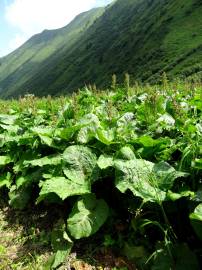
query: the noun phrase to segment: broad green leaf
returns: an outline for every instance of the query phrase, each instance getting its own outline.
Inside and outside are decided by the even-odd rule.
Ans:
[[[26,186],[31,184],[32,183],[37,183],[42,179],[42,175],[43,169],[41,168],[37,168],[39,169],[34,170],[34,172],[30,172],[30,174],[28,170],[26,173],[27,174],[16,178],[16,184],[17,188],[20,188],[22,186]]]
[[[47,136],[43,135],[39,135],[40,138],[42,143],[43,143],[49,146],[52,146],[53,142],[53,139]]]
[[[28,151],[16,153],[14,151],[13,156],[14,156],[13,159],[15,158],[15,160],[14,164],[13,169],[16,174],[20,173],[19,172],[24,174],[28,167],[26,163],[28,160],[28,162],[39,158],[40,157],[38,151],[36,151],[29,149]]]
[[[43,143],[49,146],[52,146],[53,142],[53,137],[52,139],[53,135],[54,129],[49,127],[35,127],[31,129],[32,132],[40,137],[42,143]]]
[[[79,121],[78,126],[80,129],[77,136],[77,140],[78,142],[83,144],[87,143],[95,136],[97,128],[100,126],[100,122],[98,118],[95,114],[87,114]]]
[[[153,147],[160,142],[157,142],[159,141],[153,139],[152,137],[148,136],[142,136],[136,140],[137,142],[141,144],[145,147]]]
[[[76,128],[73,126],[66,128],[57,128],[55,131],[54,136],[58,137],[64,140],[69,141],[71,139],[72,139],[73,136],[75,132]]]
[[[195,220],[202,221],[202,203],[200,203],[195,209],[193,213],[191,213],[189,217],[191,218],[189,219]]]
[[[88,143],[92,138],[95,138],[104,144],[109,145],[111,144],[114,139],[114,129],[106,130],[102,127],[100,122],[97,116],[93,114],[89,114],[85,116],[80,120],[79,124],[81,127],[79,133],[78,131],[77,140],[78,142],[84,144]]]
[[[71,244],[64,246],[63,249],[61,249],[55,252],[54,257],[53,263],[51,265],[51,269],[57,269],[65,260],[70,253],[73,245]]]
[[[202,203],[201,203],[195,208],[194,212],[189,215],[191,223],[192,226],[196,234],[201,241],[202,239]]]
[[[8,125],[14,125],[15,122],[18,117],[17,115],[0,114],[0,123],[2,123]]]
[[[4,128],[3,129],[8,131],[10,135],[12,132],[13,134],[17,134],[17,133],[20,129],[21,128],[17,125],[6,125],[0,124],[0,127]]]
[[[9,188],[10,184],[10,183],[7,179],[3,179],[2,175],[0,178],[0,188],[5,187]]]
[[[76,195],[80,195],[87,194],[91,192],[91,188],[88,182],[82,182],[82,179],[80,184],[77,180],[77,182],[75,182],[64,177],[54,177],[45,181],[40,183],[41,189],[38,199],[37,200],[38,203],[44,199],[44,198],[51,193],[55,193],[56,194],[63,200],[64,200],[68,197]]]
[[[16,179],[16,184],[17,188],[18,188],[29,182],[29,176],[28,175],[26,176],[21,176]]]
[[[166,193],[158,188],[157,180],[154,175],[152,171],[155,164],[148,161],[138,159],[128,160],[129,161],[121,160],[115,160],[116,176],[116,186],[123,194],[126,190],[130,189],[134,195],[142,198],[145,202],[148,201],[160,203],[166,198]]]
[[[77,141],[82,144],[86,144],[94,137],[95,131],[93,127],[83,127],[83,129],[82,127],[78,133],[77,137]]]
[[[176,178],[180,177],[184,177],[188,175],[188,174],[181,172],[176,171],[172,166],[165,162],[161,162],[157,164],[141,159],[136,159],[134,154],[130,147],[123,147],[121,150],[122,155],[118,154],[118,157],[122,157],[122,159],[114,159],[114,166],[116,170],[116,186],[120,191],[124,193],[128,189],[132,191],[135,196],[139,196],[145,201],[150,201],[160,203],[166,199],[166,192],[171,189],[173,185]]]
[[[54,260],[51,266],[51,269],[55,269],[62,264],[67,257],[70,253],[73,246],[73,243],[65,231],[65,225],[62,221],[58,221],[57,225],[56,225],[51,234],[51,243],[54,253],[55,251]]]
[[[90,127],[94,126],[92,127],[98,127],[100,126],[100,122],[98,117],[94,114],[90,113],[91,114],[86,114],[83,118],[82,117],[78,123],[79,126],[82,127],[88,126],[88,127],[92,126]]]
[[[134,119],[135,119],[135,115],[131,112],[128,112],[126,113],[120,117],[118,121],[117,122],[117,126],[120,127],[125,126],[129,123]]]
[[[116,158],[122,159],[124,160],[128,160],[135,159],[135,155],[133,151],[129,146],[124,146],[126,147],[122,147],[118,153]],[[113,167],[114,165],[114,158],[110,156],[106,155],[101,155],[98,160],[97,163],[100,169],[105,169],[109,167]]]
[[[92,152],[90,148],[84,146],[74,145],[76,146],[71,146],[66,149],[63,154],[63,161],[64,165],[63,167],[63,171],[66,177],[76,183],[80,184],[87,182],[91,183],[92,179],[94,175],[97,163],[97,159],[95,154]]]
[[[202,111],[202,101],[200,96],[197,97],[196,95],[190,102],[190,105],[195,106],[197,106],[195,107]]]
[[[101,155],[98,160],[97,163],[100,169],[105,169],[109,167],[112,167],[114,164],[113,157],[105,155]]]
[[[154,165],[153,169],[153,173],[154,173],[157,180],[158,186],[160,189],[165,190],[171,189],[175,180],[176,179],[182,177],[186,177],[190,174],[178,171],[177,171],[171,166],[167,163],[162,161],[162,162],[159,163]]]
[[[10,187],[11,183],[11,173],[7,172],[9,173],[5,173],[2,175],[0,175],[0,188],[4,187],[5,185],[8,189]]]
[[[99,127],[96,131],[95,137],[101,142],[106,145],[110,145],[113,141],[115,136],[114,130],[113,129],[105,130],[104,129],[100,127],[100,129]]]
[[[192,167],[193,167],[197,169],[202,170],[202,158],[200,159],[195,159],[192,163]]]
[[[79,132],[77,138],[78,142],[85,144],[89,142],[92,138],[95,138],[104,144],[109,145],[113,142],[114,138],[114,130],[104,130],[103,128],[99,127],[99,128],[92,126],[88,127],[83,127]]]
[[[31,145],[29,146],[33,145],[36,140],[36,138],[37,137],[33,136],[33,134],[29,132],[25,132],[24,134],[19,136],[15,136],[15,138],[18,143],[18,145]]]
[[[175,122],[175,120],[172,116],[168,114],[165,114],[163,115],[157,119],[157,123],[164,123],[169,127],[170,126],[174,126]]]
[[[28,137],[27,139],[28,134],[27,133],[22,135],[15,135],[15,136],[11,134],[7,133],[3,133],[5,134],[0,135],[0,147],[2,147],[4,145],[8,145],[10,143],[14,143],[23,144],[23,143],[20,142],[24,142],[25,145],[25,141],[27,146],[28,145],[34,140],[33,135],[30,135],[28,140]]]
[[[50,127],[45,127],[37,126],[39,127],[35,127],[31,128],[31,131],[36,134],[38,135],[42,135],[46,136],[51,137],[54,131],[54,129]]]
[[[193,200],[199,203],[202,203],[202,187],[201,185],[197,191],[196,191],[194,195]]]
[[[0,166],[4,166],[10,163],[11,162],[11,158],[8,156],[0,156]]]
[[[122,141],[123,139],[127,144],[127,142],[132,140],[133,141],[136,137],[137,139],[136,128],[137,122],[133,113],[129,112],[127,112],[116,122],[117,128],[116,133],[117,137],[116,135],[118,141]]]
[[[24,165],[27,166],[25,165],[30,165],[34,167],[37,166],[42,167],[46,165],[58,165],[60,164],[62,160],[61,156],[57,155],[59,156],[48,156],[38,159],[26,161],[23,162]]]
[[[117,157],[118,159],[129,160],[136,159],[135,155],[133,151],[130,146],[124,146],[126,147],[122,147],[118,153]]]
[[[96,233],[105,222],[108,216],[108,211],[109,213],[108,207],[105,201],[101,199],[97,200],[94,194],[89,194],[78,200],[78,201],[73,208],[73,209],[67,221],[67,227],[71,235],[76,239],[78,239],[88,237],[93,234]]]
[[[134,143],[138,145],[140,147],[137,151],[138,155],[139,155],[143,158],[147,159],[148,158],[152,158],[155,156],[160,156],[162,160],[166,159],[165,160],[172,154],[171,147],[173,144],[172,140],[169,138],[162,137],[158,139],[153,139],[152,137],[145,135],[146,136],[142,136],[135,140]]]
[[[195,194],[195,193],[189,190],[181,191],[178,193],[173,192],[169,190],[168,189],[167,195],[167,199],[170,200],[175,201],[183,197],[189,197],[194,198]]]

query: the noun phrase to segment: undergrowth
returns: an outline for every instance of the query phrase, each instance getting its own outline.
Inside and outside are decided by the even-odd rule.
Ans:
[[[107,267],[111,269],[161,269],[199,269],[202,253],[201,245],[202,233],[201,229],[202,215],[202,176],[201,172],[202,166],[202,88],[200,84],[177,83],[169,84],[165,78],[162,86],[130,86],[129,77],[126,77],[125,87],[119,88],[114,77],[112,89],[101,93],[95,89],[86,88],[68,97],[39,99],[32,95],[25,96],[17,101],[0,101],[0,181],[1,195],[4,200],[1,204],[2,224],[1,222],[0,258],[1,264],[7,264],[8,269],[20,269],[20,263],[24,269],[66,269],[72,265],[68,260],[73,260],[75,269],[76,258],[81,258],[84,267]],[[3,232],[8,227],[17,237],[11,237],[15,251],[9,249],[9,240],[4,240]],[[15,254],[17,258],[8,257],[9,252]],[[32,267],[34,259],[37,266]],[[8,265],[17,264],[16,268]],[[37,247],[33,247],[36,241]]]

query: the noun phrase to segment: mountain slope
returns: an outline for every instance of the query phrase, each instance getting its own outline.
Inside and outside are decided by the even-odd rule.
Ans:
[[[95,82],[100,87],[104,87],[110,84],[110,78],[113,73],[117,74],[120,81],[122,81],[124,72],[130,72],[132,80],[142,80],[152,82],[158,81],[164,70],[170,76],[190,76],[194,74],[201,76],[202,66],[202,0],[117,0],[116,2],[105,9],[100,9],[89,12],[89,17],[91,22],[82,33],[77,34],[73,42],[68,45],[56,46],[56,50],[51,51],[53,41],[49,38],[44,46],[41,54],[46,56],[43,61],[37,62],[36,58],[32,58],[20,65],[21,58],[27,56],[30,44],[37,50],[36,35],[22,47],[9,56],[4,58],[0,70],[0,88],[4,97],[16,96],[28,92],[34,93],[38,95],[51,94],[55,95],[72,91],[86,84]],[[9,72],[16,60],[16,54],[19,68],[10,74]],[[43,32],[39,37],[43,42],[46,38],[47,32]],[[70,31],[68,25],[65,29],[68,36]],[[58,34],[58,39],[63,40],[63,35]],[[30,62],[35,64],[34,69]],[[53,33],[49,32],[50,37]]]
[[[69,50],[81,37],[94,21],[97,18],[104,12],[104,8],[97,8],[83,13],[79,15],[68,25],[60,29],[54,30],[45,30],[41,33],[34,36],[30,39],[22,46],[18,49],[4,58],[0,59],[0,92],[6,91],[6,94],[9,95],[9,93],[15,92],[20,86],[33,77],[35,73],[43,67],[43,63],[50,60],[52,56],[54,58],[59,56],[59,54],[64,54],[66,50]],[[28,92],[28,89],[22,89]]]

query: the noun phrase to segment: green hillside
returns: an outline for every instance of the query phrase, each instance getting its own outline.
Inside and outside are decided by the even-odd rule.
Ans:
[[[70,24],[63,29],[51,31],[45,31],[41,34],[33,37],[24,45],[13,53],[2,59],[0,69],[0,81],[1,97],[17,96],[29,92],[39,95],[50,94],[54,95],[63,94],[81,87],[85,84],[95,84],[99,87],[105,87],[110,84],[111,76],[114,72],[120,81],[123,81],[123,75],[126,71],[131,75],[131,79],[152,82],[158,81],[164,71],[171,77],[202,77],[202,0],[118,0],[104,9],[95,9],[79,16]]]
[[[34,36],[18,49],[4,58],[0,59],[0,91],[6,92],[5,96],[6,95],[11,95],[20,88],[27,92],[30,90],[28,89],[25,90],[22,86],[36,74],[40,70],[42,71],[44,67],[43,65],[44,63],[52,65],[52,61],[60,55],[64,55],[66,51],[71,49],[74,45],[81,37],[91,25],[97,17],[99,17],[104,12],[104,8],[97,8],[83,13],[79,15],[67,26],[57,30],[45,30],[41,33]],[[45,67],[47,74],[49,68]]]

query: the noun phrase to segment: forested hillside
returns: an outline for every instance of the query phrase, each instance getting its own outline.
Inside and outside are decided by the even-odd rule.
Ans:
[[[0,73],[0,88],[2,97],[18,96],[27,92],[34,93],[40,96],[48,94],[55,95],[68,93],[88,84],[96,83],[97,87],[106,87],[110,85],[111,76],[114,72],[119,80],[123,82],[123,73],[128,72],[131,76],[132,81],[139,80],[152,83],[158,81],[164,71],[171,77],[194,77],[201,78],[202,64],[202,2],[198,0],[117,0],[105,8],[94,9],[77,17],[72,23],[62,29],[51,31],[46,31],[33,37],[19,49],[1,60]]]

